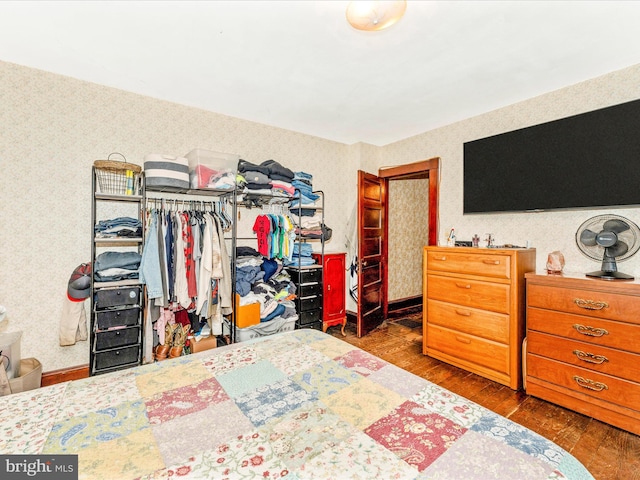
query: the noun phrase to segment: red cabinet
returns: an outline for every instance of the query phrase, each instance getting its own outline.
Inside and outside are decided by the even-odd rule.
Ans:
[[[342,325],[342,334],[345,335],[344,330],[346,323],[346,253],[324,253],[324,260],[320,254],[314,254],[315,262],[322,263],[323,269],[323,331],[326,331],[328,327],[340,324]]]

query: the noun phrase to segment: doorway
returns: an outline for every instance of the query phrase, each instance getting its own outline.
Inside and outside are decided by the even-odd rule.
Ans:
[[[358,336],[363,336],[380,324],[387,318],[389,310],[389,219],[394,210],[394,206],[390,206],[390,200],[394,197],[400,199],[408,196],[390,194],[390,182],[403,181],[411,181],[414,188],[427,189],[425,209],[420,210],[425,214],[419,219],[427,225],[426,239],[421,245],[436,245],[438,236],[437,214],[438,210],[439,158],[433,158],[428,160],[397,166],[380,169],[377,176],[363,172],[359,173],[358,228],[359,241],[358,256],[358,303],[357,326]],[[419,288],[415,296],[411,295],[406,300],[421,304],[422,277],[421,273],[422,251],[420,247],[413,255],[414,267],[419,266],[417,277],[411,281],[418,283]],[[376,241],[371,241],[372,232]],[[381,212],[374,216],[370,212]],[[376,276],[370,275],[373,271],[377,272]]]

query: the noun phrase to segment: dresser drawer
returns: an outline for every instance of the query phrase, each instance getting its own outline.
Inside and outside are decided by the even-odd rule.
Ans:
[[[296,284],[306,283],[321,282],[322,280],[322,268],[319,266],[313,266],[304,268],[287,267],[287,271],[288,271],[292,280]]]
[[[319,322],[322,323],[323,311],[319,307],[318,309],[298,312],[298,323],[302,325]]]
[[[640,353],[640,326],[631,324],[582,316],[536,308],[527,308],[527,329],[542,332],[602,346],[621,349],[629,352]]]
[[[443,302],[435,300],[427,300],[427,306],[429,323],[441,326],[506,344],[509,340],[509,316],[505,314],[497,313]]]
[[[141,309],[138,305],[131,308],[126,308],[97,311],[95,314],[97,330],[106,330],[113,327],[130,326],[138,325],[139,323]]]
[[[580,315],[623,321],[629,323],[640,324],[640,298],[633,296],[604,292],[575,289],[558,288],[545,285],[530,284],[527,289],[527,298],[528,306],[560,311]]]
[[[428,299],[434,299],[444,301],[450,303],[508,314],[510,311],[510,286],[507,284],[499,284],[480,281],[433,275],[427,275],[427,293]]]
[[[96,333],[96,338],[95,347],[96,351],[104,350],[119,347],[136,344],[140,342],[140,327],[138,326],[133,327],[117,329]]]
[[[322,283],[307,283],[305,284],[300,284],[296,285],[296,294],[300,297],[306,297],[320,295],[322,294]]]
[[[427,268],[431,271],[435,271],[483,276],[504,279],[510,279],[511,263],[511,258],[506,255],[457,252],[448,248],[446,251],[427,251]]]
[[[95,370],[103,370],[117,367],[125,365],[138,363],[140,358],[140,345],[118,348],[101,352],[95,354],[94,360],[95,366]]]
[[[633,381],[640,378],[640,355],[567,339],[542,333],[530,331],[527,336],[527,352],[560,361],[569,364]]]
[[[603,374],[528,353],[527,358],[527,375],[540,379],[582,394],[634,410],[640,410],[640,384],[630,381]]]
[[[111,288],[107,288],[96,290],[94,300],[94,309],[102,309],[127,305],[135,305],[140,304],[141,289],[138,285],[133,287]]]
[[[438,326],[429,324],[426,331],[427,341],[427,350],[432,349],[446,354],[453,357],[486,367],[502,374],[509,372],[509,346],[478,337]]]
[[[311,310],[317,310],[322,308],[322,296],[318,295],[317,296],[305,297],[298,297],[296,300],[297,312],[303,312]]]

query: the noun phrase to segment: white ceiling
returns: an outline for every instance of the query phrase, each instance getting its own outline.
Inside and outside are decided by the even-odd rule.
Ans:
[[[346,1],[201,1],[190,2],[144,1],[0,2],[0,59],[142,94],[349,144],[361,141],[376,145],[383,145],[640,62],[640,1],[566,1],[409,1],[404,19],[386,31],[368,33],[355,30],[345,20]]]

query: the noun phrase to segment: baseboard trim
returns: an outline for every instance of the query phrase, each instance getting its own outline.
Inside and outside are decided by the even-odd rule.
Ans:
[[[43,373],[41,386],[47,386],[56,384],[71,380],[76,380],[89,377],[89,365],[81,365],[81,366],[66,368]],[[422,309],[422,295],[413,297],[409,297],[392,301],[388,305],[388,318],[394,318],[408,313],[412,310]],[[357,323],[357,313],[352,311],[346,311],[347,322]]]
[[[419,296],[408,297],[391,301],[388,304],[388,318],[396,318],[396,317],[412,313],[416,313],[420,312],[422,308],[423,300],[422,295],[417,295]]]
[[[76,380],[89,377],[89,365],[81,365],[81,366],[66,368],[43,373],[42,376],[41,386],[43,387],[53,385],[71,380]]]

